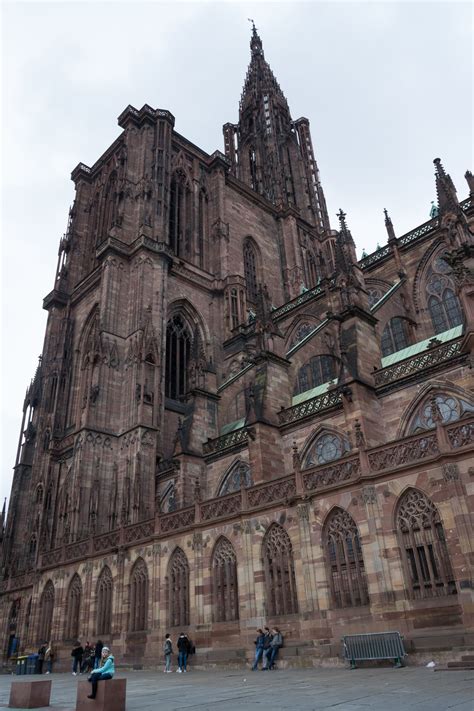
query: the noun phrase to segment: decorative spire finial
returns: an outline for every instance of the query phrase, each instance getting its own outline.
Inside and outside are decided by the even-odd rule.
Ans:
[[[388,234],[388,241],[390,242],[396,239],[396,237],[391,219],[386,208],[384,208],[385,222],[386,229]]]
[[[342,232],[347,232],[347,225],[345,220],[346,216],[346,212],[345,214],[341,208],[337,214],[340,223],[340,227]]]
[[[254,20],[252,18],[248,18],[248,21],[252,23],[252,35],[251,39],[250,44],[251,51],[253,56],[261,55],[263,57],[264,55],[263,51],[263,47],[261,39],[257,31]]]

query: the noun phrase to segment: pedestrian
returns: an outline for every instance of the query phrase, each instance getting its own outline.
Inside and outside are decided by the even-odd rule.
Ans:
[[[177,672],[179,673],[183,672],[186,673],[187,659],[190,649],[190,644],[188,639],[186,635],[182,632],[179,637],[177,642],[178,652],[178,668]]]
[[[87,673],[91,671],[94,667],[94,663],[95,651],[94,647],[87,640],[84,650],[83,658],[81,668],[81,673]]]
[[[92,671],[87,680],[92,684],[92,693],[87,697],[90,699],[95,699],[97,691],[97,685],[100,680],[112,679],[115,672],[114,658],[108,647],[102,646],[100,666]]]
[[[43,670],[43,666],[47,644],[43,643],[40,647],[38,651],[38,657],[36,663],[36,673],[38,674],[42,674]]]
[[[72,674],[77,676],[77,670],[81,670],[83,656],[84,650],[79,640],[78,640],[74,646],[73,651],[72,649],[71,655],[73,658]]]
[[[269,669],[268,662],[269,654],[271,651],[271,645],[272,635],[268,627],[264,627],[263,631],[264,633],[263,651],[262,664],[262,671]]]
[[[283,637],[279,629],[275,627],[272,630],[272,638],[270,644],[269,652],[267,652],[267,668],[270,670],[276,668],[275,663],[279,650],[283,645]]]
[[[98,668],[100,664],[103,646],[104,646],[101,640],[100,639],[96,642],[95,646],[94,657],[94,669]]]
[[[45,653],[44,660],[46,661],[47,669],[46,674],[48,674],[52,673],[52,667],[55,655],[53,645],[51,641],[49,641],[46,648]]]
[[[169,632],[165,637],[164,648],[165,666],[164,673],[171,673],[171,657],[173,652],[172,647],[172,643],[171,638]]]
[[[255,657],[252,669],[254,671],[258,669],[258,664],[262,657],[264,648],[264,640],[265,636],[263,631],[260,627],[257,630],[257,636],[254,642],[255,646]]]

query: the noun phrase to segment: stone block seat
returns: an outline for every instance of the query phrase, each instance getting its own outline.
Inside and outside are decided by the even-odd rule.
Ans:
[[[125,711],[126,707],[126,679],[116,678],[108,680],[99,681],[97,689],[97,694],[95,699],[89,699],[92,689],[92,685],[87,681],[79,681],[77,689],[76,711]]]
[[[9,707],[25,709],[45,707],[50,706],[51,684],[51,680],[32,681],[16,681],[12,682],[10,692]]]

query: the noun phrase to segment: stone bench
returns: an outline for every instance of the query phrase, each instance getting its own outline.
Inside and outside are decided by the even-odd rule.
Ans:
[[[79,681],[77,689],[76,711],[125,711],[126,707],[126,679],[111,679],[98,682],[96,699],[90,699],[88,697],[92,691],[92,684],[87,681]]]
[[[25,709],[45,707],[50,706],[51,684],[51,680],[39,681],[22,681],[12,682],[11,686],[9,704],[10,708],[20,708]]]

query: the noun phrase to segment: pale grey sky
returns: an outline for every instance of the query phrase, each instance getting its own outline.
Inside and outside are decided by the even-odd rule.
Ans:
[[[428,219],[430,201],[435,198],[432,160],[439,155],[463,198],[468,194],[463,172],[472,167],[472,4],[465,2],[261,2],[102,2],[4,2],[2,6],[2,234],[1,497],[8,495],[20,424],[23,397],[41,351],[46,318],[41,299],[52,289],[59,240],[66,226],[68,208],[74,198],[70,172],[80,160],[91,166],[120,132],[115,119],[128,104],[168,109],[176,116],[176,130],[207,151],[223,150],[222,123],[237,120],[238,102],[249,58],[250,17],[254,18],[263,41],[266,56],[288,100],[293,118],[308,117],[332,223],[336,225],[335,213],[342,206],[359,249],[370,251],[386,241],[382,209],[387,206],[399,236]]]

